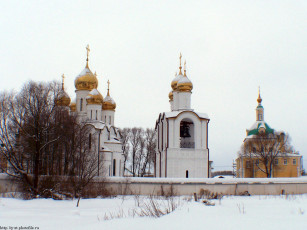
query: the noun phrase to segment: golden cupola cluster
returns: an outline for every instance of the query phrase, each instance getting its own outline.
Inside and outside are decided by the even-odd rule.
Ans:
[[[109,87],[110,83],[108,79],[108,86],[107,95],[104,99],[102,107],[103,107],[103,110],[108,110],[115,111],[116,107],[116,103],[115,102],[110,95],[109,91]]]
[[[64,79],[65,77],[63,73],[62,78],[62,88],[58,95],[56,101],[55,99],[56,105],[61,106],[69,106],[69,105],[71,101],[71,100],[68,94],[65,92],[64,87]]]
[[[189,79],[186,74],[186,62],[185,60],[184,67],[184,74],[182,74],[182,70],[181,61],[182,56],[180,52],[180,58],[179,56],[180,63],[179,68],[179,72],[178,76],[176,72],[175,77],[172,81],[171,84],[172,90],[169,94],[169,98],[171,102],[173,99],[173,91],[184,92],[191,92],[193,88],[193,84],[192,83]]]
[[[75,86],[76,90],[88,90],[97,89],[98,85],[98,82],[96,74],[93,74],[89,67],[88,63],[89,59],[89,54],[90,50],[88,45],[86,48],[87,50],[87,54],[86,65],[84,69],[76,78],[74,84],[75,82]]]

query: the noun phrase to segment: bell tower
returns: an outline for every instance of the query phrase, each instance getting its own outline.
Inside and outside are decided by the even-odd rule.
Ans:
[[[182,73],[181,61],[182,55],[180,54],[179,74],[177,74],[171,83],[172,90],[169,94],[169,99],[171,106],[171,112],[166,112],[160,113],[155,129],[157,134],[157,151],[155,163],[155,177],[192,178],[205,178],[209,177],[209,160],[208,137],[208,129],[209,119],[207,114],[195,112],[191,107],[191,97],[193,86],[186,73],[186,61],[184,64],[184,72]]]

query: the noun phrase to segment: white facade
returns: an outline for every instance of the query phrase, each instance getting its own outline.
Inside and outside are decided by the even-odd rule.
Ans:
[[[191,109],[191,91],[193,87],[186,75],[186,71],[184,71],[184,75],[181,74],[181,66],[180,68],[180,73],[175,78],[172,83],[173,90],[170,95],[171,112],[160,113],[155,129],[157,133],[157,151],[155,161],[155,176],[158,177],[181,178],[205,178],[209,177],[209,160],[208,137],[208,127],[209,119],[207,114],[198,113]]]
[[[89,152],[94,153],[97,158],[97,163],[100,162],[97,172],[97,176],[103,176],[107,177],[114,176],[124,176],[124,162],[121,138],[118,128],[116,128],[114,123],[116,103],[110,96],[109,92],[109,88],[104,100],[103,97],[97,89],[98,85],[97,75],[92,73],[88,65],[88,57],[87,59],[86,66],[82,72],[75,78],[76,96],[76,101],[70,104],[70,112],[77,115],[79,121],[91,127],[89,137]]]

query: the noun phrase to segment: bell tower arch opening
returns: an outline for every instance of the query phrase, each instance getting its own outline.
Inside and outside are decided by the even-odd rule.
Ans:
[[[194,139],[195,134],[194,129],[194,125],[193,121],[187,118],[185,118],[181,120],[180,125],[180,148],[195,148],[195,137]]]

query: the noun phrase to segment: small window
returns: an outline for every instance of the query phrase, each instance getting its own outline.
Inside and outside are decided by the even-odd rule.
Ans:
[[[98,111],[96,109],[96,121],[97,119],[97,113]]]
[[[91,120],[92,118],[92,109],[91,111]]]
[[[284,165],[287,165],[287,159],[284,159]]]
[[[274,165],[278,165],[278,159],[275,159],[274,161]]]
[[[189,173],[187,169],[186,172],[186,178],[189,178]]]
[[[111,126],[111,116],[109,116],[109,123]]]
[[[82,97],[80,100],[80,111],[82,111],[83,101]]]
[[[104,120],[106,124],[106,114],[105,116],[105,119]]]
[[[250,161],[246,161],[246,168],[250,168],[251,166]]]
[[[261,122],[262,118],[262,114],[259,114],[259,119]]]
[[[116,176],[116,159],[113,159],[113,176]]]
[[[296,165],[296,159],[293,159],[293,165]]]

